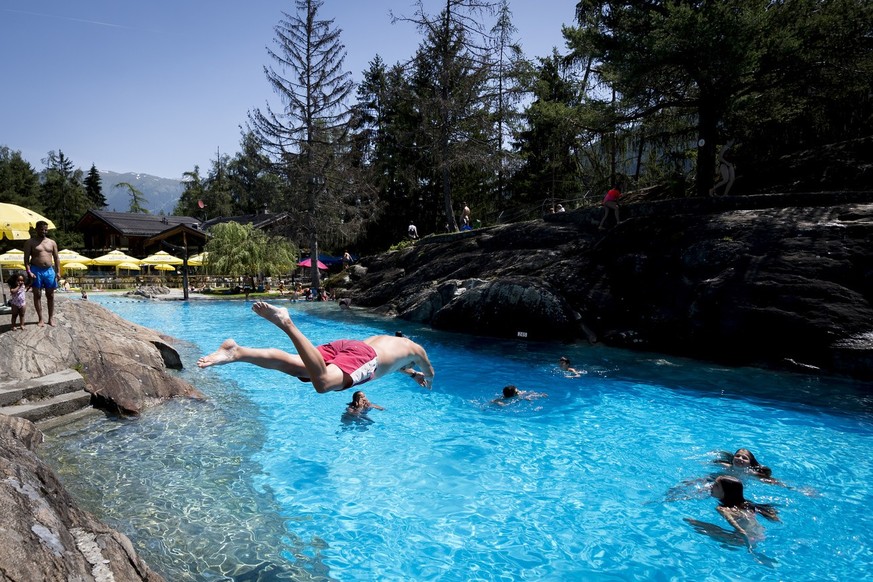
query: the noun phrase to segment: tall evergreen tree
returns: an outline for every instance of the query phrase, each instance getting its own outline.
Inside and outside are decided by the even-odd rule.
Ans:
[[[72,161],[60,150],[56,153],[51,150],[43,161],[45,168],[42,173],[41,198],[43,206],[49,213],[59,230],[67,232],[72,229],[78,220],[91,206],[83,185],[83,171],[75,167]]]
[[[210,211],[204,199],[206,198],[204,185],[199,170],[199,166],[195,165],[193,170],[184,173],[182,182],[183,190],[173,212],[174,215],[195,217],[206,220]]]
[[[307,211],[308,242],[313,260],[318,257],[320,207],[337,194],[330,181],[337,154],[344,146],[348,116],[347,100],[354,87],[349,73],[342,70],[346,52],[340,38],[341,30],[334,27],[333,20],[320,20],[318,14],[323,0],[296,0],[297,14],[283,13],[284,17],[274,29],[277,48],[267,50],[277,68],[265,67],[266,78],[282,102],[282,109],[276,112],[268,104],[265,110],[256,110],[248,115],[251,128],[263,147],[274,159],[287,177],[298,176],[302,178],[303,206]],[[318,269],[312,269],[312,285],[317,289],[320,284]]]
[[[242,137],[240,145],[242,150],[227,163],[227,171],[231,200],[234,210],[234,214],[254,214],[268,210],[274,210],[281,201],[281,184],[278,176],[272,172],[272,165],[269,159],[260,149],[256,137],[250,132],[246,132]]]
[[[422,0],[418,0],[413,17],[394,17],[395,21],[402,20],[414,23],[425,37],[414,59],[415,73],[414,85],[418,93],[418,106],[424,119],[421,129],[420,142],[426,147],[436,173],[433,178],[439,184],[444,218],[449,229],[458,230],[453,207],[453,180],[468,178],[474,184],[482,179],[494,166],[495,159],[488,147],[489,138],[488,107],[482,99],[482,93],[490,73],[488,33],[483,23],[483,16],[493,12],[498,3],[484,0],[445,0],[443,10],[436,16],[427,13]]]
[[[389,68],[378,55],[370,63],[357,90],[357,103],[352,107],[351,131],[351,160],[360,174],[360,183],[357,188],[356,208],[366,207],[370,212],[362,233],[363,243],[374,248],[385,248],[406,234],[406,226],[409,220],[418,220],[416,205],[410,203],[407,179],[415,165],[408,155],[410,150],[401,145],[417,124],[403,126],[403,103],[408,104],[411,97],[403,92],[408,88],[400,65]]]
[[[494,146],[498,160],[498,167],[496,179],[496,198],[500,203],[506,199],[506,181],[514,166],[508,146],[511,137],[518,128],[518,114],[515,108],[525,94],[520,79],[528,64],[524,58],[521,47],[516,40],[517,30],[512,22],[512,14],[510,10],[508,0],[502,0],[498,10],[497,21],[490,34],[493,64],[490,86],[496,138]]]
[[[575,57],[595,59],[600,73],[616,93],[619,124],[647,120],[669,111],[671,123],[685,116],[684,142],[696,145],[696,192],[705,196],[713,182],[717,144],[732,138],[758,134],[760,141],[797,147],[797,136],[818,138],[826,135],[837,118],[842,129],[870,123],[871,31],[873,3],[850,0],[788,0],[777,2],[769,0],[675,1],[628,2],[620,0],[580,0],[577,4],[578,30],[573,34]],[[847,113],[860,101],[862,114]],[[843,103],[833,109],[835,99]]]
[[[3,145],[0,149],[0,201],[26,207],[38,212],[43,212],[40,191],[39,176],[30,163],[23,159],[20,151],[14,151]]]
[[[212,165],[207,175],[202,182],[204,193],[204,203],[209,209],[210,216],[232,216],[240,214],[234,206],[231,193],[232,185],[228,170],[228,166],[230,162],[230,156],[217,151],[215,159],[211,161]]]
[[[540,59],[539,74],[533,88],[533,100],[525,112],[525,129],[519,132],[516,146],[524,164],[515,175],[516,203],[539,203],[545,198],[556,200],[573,198],[578,189],[579,177],[573,152],[577,149],[578,128],[572,123],[572,109],[576,103],[576,91],[572,81],[567,75],[561,56],[555,52],[551,57]]]
[[[93,163],[84,180],[85,192],[94,208],[101,209],[107,207],[107,201],[102,191],[102,179],[95,165]]]

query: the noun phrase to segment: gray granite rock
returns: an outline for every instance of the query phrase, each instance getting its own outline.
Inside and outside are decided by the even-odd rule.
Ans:
[[[603,211],[598,207],[550,215],[541,220],[489,227],[468,232],[426,237],[410,248],[362,259],[349,274],[350,283],[341,293],[353,298],[354,304],[453,331],[502,337],[519,337],[519,331],[536,340],[575,338],[617,346],[675,354],[739,365],[757,365],[841,374],[873,380],[873,222],[873,192],[818,192],[811,194],[736,196],[727,198],[687,199],[634,203],[632,196],[622,208],[623,224],[603,232],[596,228]],[[479,289],[464,290],[463,282],[474,278],[485,282]]]
[[[126,321],[96,303],[69,298],[59,294],[56,298],[56,326],[36,327],[33,305],[28,306],[28,323],[23,331],[9,331],[8,323],[0,327],[0,352],[3,356],[0,380],[31,379],[72,368],[81,372],[86,381],[86,389],[94,395],[95,405],[120,414],[136,414],[148,407],[170,398],[180,396],[201,398],[202,394],[189,384],[167,372],[168,368],[181,369],[181,361],[170,340],[155,331]]]
[[[41,440],[41,434],[30,421],[0,415],[0,512],[3,516],[3,524],[0,528],[0,579],[14,581],[78,582],[141,581],[157,582],[164,580],[138,557],[129,539],[78,508],[53,471],[37,457],[34,450]]]

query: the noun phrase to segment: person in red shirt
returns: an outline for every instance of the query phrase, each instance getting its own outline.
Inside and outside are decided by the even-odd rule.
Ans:
[[[620,223],[618,199],[622,196],[617,184],[613,188],[608,191],[602,203],[604,210],[604,214],[599,226],[599,230],[604,230],[604,225],[608,217],[611,208],[614,212],[616,221],[616,225]]]

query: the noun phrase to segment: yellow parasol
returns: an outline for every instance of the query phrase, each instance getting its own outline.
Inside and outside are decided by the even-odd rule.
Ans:
[[[153,268],[157,270],[166,271],[175,271],[176,267],[172,265],[168,264],[155,264],[157,265],[153,265]]]
[[[205,251],[203,252],[189,257],[188,261],[188,265],[193,267],[197,267],[202,266],[208,262],[208,258],[209,252]]]
[[[15,268],[24,269],[24,255],[23,251],[17,250],[11,250],[0,255],[0,267]]]
[[[75,251],[69,249],[65,249],[58,252],[58,254],[61,267],[68,263],[75,262],[84,265],[88,265],[92,263],[93,260]]]
[[[12,240],[24,240],[30,238],[30,229],[35,227],[37,221],[45,221],[50,229],[56,228],[52,221],[33,211],[17,205],[6,203],[0,203],[0,239],[6,238]]]
[[[168,265],[182,265],[184,261],[164,251],[160,251],[141,260],[141,264],[148,265],[157,265],[161,264]]]
[[[76,270],[80,271],[83,270],[87,270],[88,266],[82,263],[78,262],[70,262],[66,263],[61,263],[61,271]]]
[[[122,269],[127,270],[133,270],[140,271],[140,266],[135,263],[131,262],[122,262],[115,265],[116,270]]]
[[[138,268],[140,260],[130,256],[118,250],[113,250],[111,252],[91,260],[93,265],[108,266],[118,266],[124,263],[130,264]]]

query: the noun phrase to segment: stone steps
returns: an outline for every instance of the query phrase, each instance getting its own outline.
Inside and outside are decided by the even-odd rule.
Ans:
[[[41,424],[50,422],[54,425],[62,424],[68,417],[70,421],[79,417],[83,412],[90,409],[91,395],[86,391],[84,378],[76,370],[69,369],[39,378],[24,380],[0,382],[0,414],[23,418]]]

